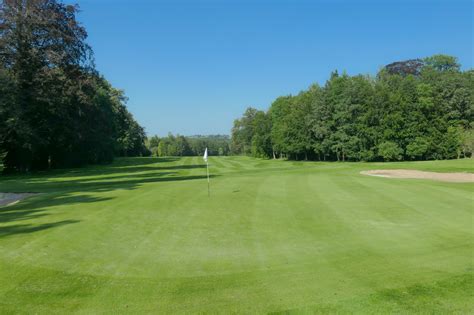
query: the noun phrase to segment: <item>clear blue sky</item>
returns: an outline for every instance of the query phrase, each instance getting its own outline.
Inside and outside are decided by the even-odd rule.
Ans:
[[[277,96],[297,93],[315,82],[323,84],[332,70],[346,71],[350,74],[366,73],[375,74],[380,67],[390,62],[442,53],[457,56],[465,69],[473,67],[473,5],[471,1],[383,1],[281,1],[277,0],[257,1],[213,1],[77,0],[82,10],[78,18],[88,30],[90,43],[94,49],[97,68],[116,87],[124,89],[129,99],[128,107],[149,134],[165,135],[169,132],[184,134],[228,134],[234,121],[249,105],[265,110]]]

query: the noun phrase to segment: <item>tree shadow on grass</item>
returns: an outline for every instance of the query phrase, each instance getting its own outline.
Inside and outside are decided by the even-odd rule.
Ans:
[[[83,168],[55,170],[50,173],[43,173],[42,175],[58,177],[65,178],[63,177],[93,176],[126,173],[130,173],[143,172],[155,170],[181,170],[197,168],[204,168],[206,165],[160,165],[160,164],[178,161],[180,158],[147,158],[128,158],[120,160],[108,165],[96,165]]]
[[[22,182],[29,185],[40,185],[44,186],[61,184],[59,185],[70,185],[94,183],[118,182],[122,182],[126,179],[144,177],[146,178],[151,177],[161,177],[169,175],[173,175],[177,172],[160,172],[152,171],[148,170],[148,172],[119,174],[121,173],[111,173],[106,175],[100,176],[94,176],[66,177],[61,176],[60,178],[35,178],[27,179]]]
[[[74,195],[70,196],[62,194],[58,195],[49,194],[38,200],[33,199],[33,200],[26,199],[17,204],[10,206],[0,208],[0,224],[6,224],[11,222],[35,219],[46,216],[45,209],[51,207],[67,204],[84,204],[110,200],[113,198],[93,197],[85,195]]]
[[[136,189],[141,185],[154,183],[196,180],[208,178],[205,174],[199,175],[180,175],[179,170],[184,170],[204,168],[204,165],[194,165],[146,166],[136,163],[123,163],[128,165],[123,172],[118,168],[104,166],[105,169],[89,170],[84,169],[79,174],[68,176],[23,176],[13,177],[13,181],[9,181],[3,185],[0,180],[0,191],[5,184],[10,190],[34,192],[44,192],[45,194],[25,199],[17,204],[5,207],[0,207],[0,237],[18,234],[30,233],[68,224],[79,222],[78,220],[68,220],[37,225],[27,224],[10,225],[19,221],[41,219],[50,214],[51,208],[58,206],[92,203],[111,200],[115,197],[91,197],[88,193],[105,192],[119,189],[129,190]]]
[[[0,238],[1,238],[13,235],[29,233],[40,231],[70,224],[80,222],[77,220],[64,220],[62,221],[56,221],[58,222],[39,224],[41,225],[24,224],[12,225],[4,227],[0,227]]]
[[[207,175],[191,175],[181,176],[176,172],[152,172],[154,173],[134,174],[119,176],[92,178],[84,178],[56,181],[24,181],[24,187],[30,187],[27,191],[55,191],[53,192],[62,191],[97,192],[104,192],[119,189],[130,190],[135,189],[139,186],[144,184],[166,182],[196,180],[203,179],[207,179]],[[210,178],[214,178],[220,175],[211,175]]]
[[[26,178],[23,182],[28,183],[45,183],[55,179],[59,182],[73,182],[77,180],[82,182],[93,181],[102,181],[108,179],[117,179],[130,177],[149,176],[153,174],[156,176],[172,175],[177,173],[182,170],[203,169],[207,166],[204,165],[177,165],[173,166],[158,166],[138,167],[128,168],[120,170],[104,170],[92,173],[90,172],[85,172],[81,174],[71,175],[69,174],[57,176],[42,176]]]
[[[72,219],[49,223],[36,224],[23,224],[9,225],[12,223],[16,223],[19,221],[35,220],[46,216],[50,214],[48,208],[59,205],[70,204],[85,204],[95,202],[111,200],[113,198],[93,197],[84,195],[53,194],[49,194],[39,197],[41,198],[31,198],[25,199],[14,205],[0,208],[0,238],[17,234],[31,233],[69,224],[80,222],[79,220],[74,220]]]
[[[130,158],[117,158],[112,164],[96,165],[92,165],[74,168],[55,169],[44,171],[37,171],[29,173],[13,174],[9,174],[7,175],[0,173],[0,181],[17,180],[24,178],[43,178],[87,176],[104,175],[114,173],[122,173],[135,172],[148,171],[158,166],[158,164],[174,162],[178,161],[181,158],[175,157],[164,158],[142,157],[134,157]]]
[[[78,169],[66,170],[56,170],[49,173],[37,173],[29,175],[0,176],[0,191],[5,192],[56,192],[60,190],[65,190],[84,191],[95,190],[104,191],[109,189],[116,189],[118,184],[125,189],[132,189],[137,185],[144,183],[167,181],[176,181],[206,178],[204,170],[201,175],[193,175],[185,176],[187,170],[202,169],[206,168],[204,164],[182,165],[166,165],[166,162],[173,162],[179,160],[179,158],[125,158],[111,165],[103,166],[95,166]]]

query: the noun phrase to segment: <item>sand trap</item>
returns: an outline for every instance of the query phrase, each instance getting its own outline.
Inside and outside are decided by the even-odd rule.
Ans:
[[[393,170],[372,170],[359,172],[364,175],[392,178],[424,179],[427,179],[440,181],[451,182],[474,182],[474,173],[445,173],[429,172],[414,170],[397,169]]]
[[[23,199],[27,198],[34,195],[38,195],[35,193],[0,193],[0,207],[2,206],[11,205],[16,203]]]

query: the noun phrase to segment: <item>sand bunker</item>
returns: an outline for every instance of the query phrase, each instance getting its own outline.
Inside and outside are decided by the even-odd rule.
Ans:
[[[34,195],[38,195],[35,193],[0,193],[0,207],[2,206],[11,205],[16,203],[23,199],[27,198]]]
[[[429,172],[414,170],[397,169],[393,170],[372,170],[359,172],[364,175],[383,177],[396,178],[421,179],[427,179],[440,181],[451,182],[474,182],[474,173],[445,173]]]

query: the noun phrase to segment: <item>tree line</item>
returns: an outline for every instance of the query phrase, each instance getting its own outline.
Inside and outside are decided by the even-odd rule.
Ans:
[[[222,156],[229,155],[230,151],[230,137],[226,135],[209,135],[205,136],[201,135],[190,136],[174,135],[170,133],[167,137],[163,137],[153,136],[147,140],[147,145],[152,155],[161,157],[166,156],[199,156],[203,155],[206,148],[208,148],[208,155]]]
[[[323,87],[315,84],[298,94],[278,97],[266,112],[249,107],[240,119],[235,120],[232,130],[232,153],[257,156],[255,157],[321,160],[352,161],[381,161],[446,159],[472,156],[474,149],[473,117],[474,111],[474,70],[462,71],[456,57],[444,55],[435,55],[427,58],[395,62],[382,68],[375,77],[364,75],[351,76],[334,71]]]
[[[106,163],[112,161],[114,156],[132,156],[149,154],[144,143],[146,136],[144,130],[136,121],[126,107],[126,99],[124,92],[115,88],[95,69],[92,49],[86,42],[87,32],[76,19],[78,7],[61,3],[55,0],[5,0],[0,2],[0,155],[6,172],[37,170],[79,166],[90,163]]]

